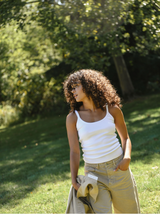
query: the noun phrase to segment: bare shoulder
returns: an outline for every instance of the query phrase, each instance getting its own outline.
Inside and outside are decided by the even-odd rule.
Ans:
[[[67,125],[71,124],[75,124],[77,120],[77,117],[75,113],[73,112],[72,112],[68,114],[66,118],[66,124],[69,124]]]
[[[109,113],[115,118],[122,116],[123,116],[123,114],[121,110],[117,105],[112,105],[114,106],[108,106]]]

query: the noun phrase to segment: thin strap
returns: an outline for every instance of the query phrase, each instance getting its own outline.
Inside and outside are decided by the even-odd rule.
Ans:
[[[80,117],[78,111],[76,109],[75,112],[78,118]]]
[[[108,113],[108,104],[106,104],[106,116]]]

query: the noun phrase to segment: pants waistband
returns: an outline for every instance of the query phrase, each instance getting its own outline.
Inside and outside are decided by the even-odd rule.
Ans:
[[[100,166],[107,165],[114,164],[123,159],[123,154],[119,156],[118,157],[106,162],[100,163],[92,163],[94,164],[90,163],[85,163],[85,166],[88,166],[86,165],[91,166],[98,166],[102,165]]]

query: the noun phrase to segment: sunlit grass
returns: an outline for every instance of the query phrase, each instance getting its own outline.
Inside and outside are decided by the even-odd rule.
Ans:
[[[70,186],[71,186],[69,163],[69,148],[66,134],[65,123],[65,114],[60,116],[29,121],[15,126],[0,129],[0,189],[0,213],[64,213],[66,208]],[[131,166],[130,166],[137,183],[142,213],[156,213],[160,212],[160,95],[155,95],[145,98],[138,98],[131,102],[124,105],[123,110],[131,140],[133,145]],[[81,159],[79,174],[84,174],[83,167],[83,162]]]

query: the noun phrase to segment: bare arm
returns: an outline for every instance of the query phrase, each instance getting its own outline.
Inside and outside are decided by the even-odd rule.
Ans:
[[[80,151],[78,137],[77,135],[76,122],[77,119],[75,113],[71,113],[67,116],[66,121],[66,125],[68,138],[70,149],[70,167],[71,173],[72,185],[77,191],[80,185],[76,182],[76,178],[78,173],[80,157]]]
[[[114,118],[115,125],[121,140],[122,147],[124,155],[123,159],[119,164],[116,169],[116,172],[119,168],[120,169],[124,171],[128,169],[131,159],[131,150],[132,146],[131,141],[128,134],[127,128],[125,123],[123,114],[121,110],[118,106],[114,106],[109,108],[109,111]]]

